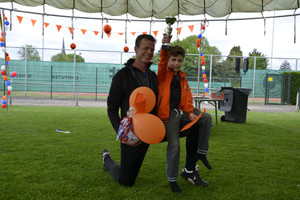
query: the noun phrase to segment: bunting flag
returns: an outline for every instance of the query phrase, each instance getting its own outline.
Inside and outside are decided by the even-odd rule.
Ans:
[[[96,35],[100,32],[98,31],[93,31],[96,36],[98,36]]]
[[[70,33],[71,35],[74,30],[74,28],[70,27],[69,28]]]
[[[21,23],[23,18],[24,17],[18,16],[17,16],[19,23]]]
[[[119,35],[123,35],[125,33],[118,33]]]
[[[45,27],[47,28],[48,27],[50,23],[48,23],[44,22]]]
[[[143,34],[147,34],[147,32],[142,32]]]
[[[108,33],[107,35],[109,39],[111,35],[111,34],[112,33]]]
[[[188,27],[193,34],[194,25],[192,25],[188,26]]]
[[[137,32],[132,32],[130,33],[134,36],[136,33]]]
[[[159,31],[153,31],[154,35],[157,36],[158,32]]]
[[[178,35],[180,35],[182,27],[176,28],[177,32],[178,30]]]
[[[83,29],[81,29],[81,30],[84,36],[84,34],[85,34],[87,30]]]
[[[34,28],[34,26],[37,20],[31,19],[31,21]]]
[[[62,27],[61,25],[56,25],[56,26],[58,30],[58,33]]]

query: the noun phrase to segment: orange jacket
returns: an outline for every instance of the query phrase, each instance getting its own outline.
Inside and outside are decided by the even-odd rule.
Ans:
[[[170,106],[170,90],[171,82],[173,78],[174,71],[173,70],[168,68],[168,64],[169,52],[165,50],[161,50],[161,56],[158,68],[158,94],[157,115],[163,122],[167,122],[169,118]],[[180,85],[181,83],[181,98],[179,106],[179,109],[187,113],[193,112],[194,107],[193,106],[193,99],[191,91],[186,78],[184,77],[187,75],[180,70],[178,72],[181,78]]]

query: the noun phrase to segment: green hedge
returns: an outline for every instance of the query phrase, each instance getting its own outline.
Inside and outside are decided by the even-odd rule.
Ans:
[[[284,72],[281,74],[291,74],[291,88],[290,101],[291,105],[296,105],[296,100],[297,92],[299,91],[300,85],[300,72]]]

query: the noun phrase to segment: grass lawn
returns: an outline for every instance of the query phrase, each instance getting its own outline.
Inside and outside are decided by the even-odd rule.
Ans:
[[[122,199],[208,199],[216,200],[225,199],[231,200],[258,199],[300,199],[300,112],[292,113],[276,113],[248,112],[246,124],[239,124],[219,121],[218,127],[213,122],[208,159],[214,169],[208,170],[198,161],[201,176],[211,184],[207,187],[197,187],[179,177],[178,183],[184,193],[174,194],[170,191],[166,175],[166,143],[151,145],[134,186],[130,188],[119,186],[107,172],[103,170],[101,151],[106,148],[110,150],[113,158],[119,162],[120,155],[119,143],[106,114],[106,108],[56,107],[43,107],[9,106],[9,111],[0,110],[0,200],[15,199],[68,199],[72,200],[93,199],[113,200]],[[180,168],[184,166],[185,152],[185,139],[181,138],[181,157]],[[69,134],[55,132],[56,128],[73,132]]]

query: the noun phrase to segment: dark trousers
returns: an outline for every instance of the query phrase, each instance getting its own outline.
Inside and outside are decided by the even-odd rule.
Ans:
[[[136,146],[128,146],[125,144],[120,143],[121,153],[121,164],[116,163],[112,158],[108,157],[105,160],[104,168],[108,171],[115,180],[121,185],[128,186],[132,186],[134,183],[136,179],[147,151],[149,147],[149,144],[143,143],[140,144]]]

